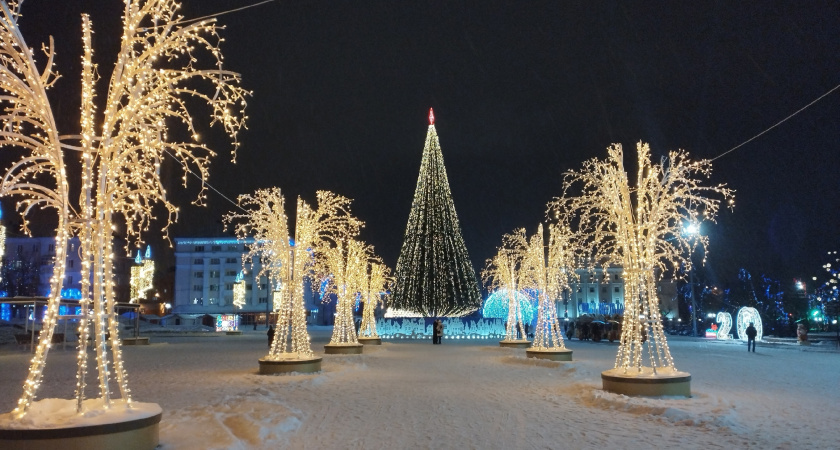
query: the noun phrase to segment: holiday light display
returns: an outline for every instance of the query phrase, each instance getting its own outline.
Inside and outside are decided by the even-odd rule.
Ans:
[[[327,191],[317,191],[317,209],[313,209],[298,197],[294,227],[295,231],[293,240],[289,237],[288,218],[285,212],[285,200],[279,188],[259,189],[253,194],[239,195],[238,205],[245,212],[233,212],[226,215],[223,220],[226,227],[232,227],[240,241],[252,236],[254,244],[248,246],[243,262],[260,258],[262,266],[258,276],[266,277],[275,288],[273,292],[273,309],[277,314],[276,329],[269,353],[264,359],[269,361],[310,360],[314,358],[306,325],[306,312],[304,300],[304,284],[308,277],[312,277],[315,262],[314,254],[317,249],[327,247],[357,234],[363,223],[351,215],[349,207],[351,200]]]
[[[418,179],[402,247],[395,271],[395,287],[392,298],[393,311],[406,311],[424,316],[457,316],[467,314],[480,308],[481,299],[475,273],[468,255],[453,202],[442,154],[434,123],[434,115],[430,109],[428,130]]]
[[[0,185],[0,196],[13,196],[20,199],[16,207],[22,218],[21,229],[29,234],[27,216],[34,209],[54,209],[57,214],[54,267],[50,283],[50,295],[44,316],[38,344],[35,350],[21,396],[12,414],[19,419],[25,415],[39,388],[59,312],[60,293],[64,277],[70,218],[69,189],[59,135],[47,92],[57,78],[53,65],[54,48],[52,38],[49,44],[41,47],[47,57],[44,69],[37,68],[32,50],[24,40],[17,23],[20,16],[20,4],[15,2],[0,2],[2,13],[0,20],[0,87],[4,94],[0,97],[1,117],[0,148],[7,149],[14,148],[23,150],[23,157],[6,169]]]
[[[522,264],[521,288],[532,289],[539,293],[538,308],[538,317],[532,348],[536,350],[547,349],[564,349],[565,345],[559,324],[555,301],[563,296],[563,292],[571,292],[571,283],[580,281],[575,269],[575,253],[570,231],[558,225],[549,225],[549,243],[546,256],[546,250],[542,224],[539,225],[537,233],[528,240],[526,251]]]
[[[154,262],[151,258],[151,249],[147,246],[144,260],[139,250],[135,259],[135,265],[131,266],[130,288],[130,301],[133,303],[146,298],[146,294],[153,288]]]
[[[212,152],[199,138],[192,111],[203,102],[210,114],[212,124],[219,124],[237,147],[236,135],[244,125],[245,90],[239,87],[239,75],[223,69],[215,20],[189,21],[176,14],[180,5],[171,0],[126,0],[123,21],[123,34],[100,120],[95,120],[95,67],[91,42],[92,27],[88,16],[82,16],[82,70],[81,135],[59,136],[45,92],[54,82],[52,43],[45,47],[48,65],[40,72],[17,27],[20,3],[3,4],[3,19],[0,24],[0,62],[6,70],[0,76],[0,87],[6,94],[2,99],[4,133],[0,137],[4,145],[15,146],[32,153],[7,171],[0,194],[23,196],[17,205],[24,218],[32,207],[52,207],[59,211],[54,272],[51,282],[51,293],[40,341],[14,416],[23,417],[40,383],[54,327],[64,271],[66,244],[71,228],[77,230],[81,243],[82,318],[79,324],[80,341],[76,387],[77,409],[81,412],[86,384],[87,358],[86,346],[92,321],[99,383],[99,396],[106,410],[112,402],[109,385],[114,377],[125,405],[132,405],[121,354],[118,322],[115,314],[113,233],[118,215],[124,219],[128,246],[149,230],[154,204],[162,204],[168,212],[162,232],[177,218],[177,208],[167,200],[159,169],[166,154],[201,178],[200,204]],[[61,149],[77,150],[81,156],[81,192],[77,216],[72,217]],[[170,128],[180,126],[188,132],[189,141],[175,141]],[[55,189],[43,184],[43,175],[54,178]],[[206,55],[214,62],[205,68],[200,61]],[[74,146],[59,140],[81,142]]]
[[[507,320],[509,312],[510,293],[505,289],[498,289],[489,295],[485,301],[481,311],[481,316],[485,318],[499,318]],[[514,293],[523,317],[523,322],[527,323],[531,323],[537,314],[537,309],[534,305],[532,299],[520,291]]]
[[[389,275],[389,268],[382,263],[379,258],[371,257],[369,263],[369,270],[362,280],[361,292],[364,299],[364,305],[361,324],[359,330],[359,338],[378,338],[374,313],[375,309],[380,303],[384,304],[385,300],[382,297],[382,293],[386,293],[386,295],[392,281]]]
[[[240,271],[235,278],[233,285],[233,306],[238,309],[243,308],[246,304],[246,294],[247,289],[243,271]]]
[[[736,323],[738,339],[746,342],[748,338],[746,331],[751,322],[756,329],[756,341],[761,341],[763,334],[763,326],[760,314],[757,309],[750,307],[742,307],[738,312],[736,319]]]
[[[614,369],[603,374],[632,376],[643,372],[643,356],[647,353],[649,366],[644,372],[654,375],[677,372],[663,330],[656,287],[657,274],[680,267],[691,268],[690,252],[698,245],[707,245],[707,236],[686,236],[682,233],[683,223],[698,223],[700,219],[713,220],[721,201],[707,196],[721,196],[732,204],[731,191],[722,185],[702,186],[702,179],[709,176],[712,167],[708,160],[691,161],[685,151],[672,151],[658,164],[651,164],[649,146],[640,142],[637,146],[638,158],[638,175],[635,185],[631,186],[624,166],[622,146],[618,144],[610,146],[606,160],[593,159],[585,162],[582,171],[567,173],[564,183],[565,196],[549,204],[549,214],[569,222],[577,222],[579,238],[589,253],[590,260],[606,266],[613,264],[623,267],[625,290],[625,312],[623,318],[621,338]],[[572,191],[580,194],[571,197]]]
[[[364,280],[367,276],[367,265],[373,249],[364,243],[354,239],[339,242],[334,246],[323,246],[316,251],[316,265],[319,278],[328,281],[325,292],[325,298],[331,294],[336,295],[336,310],[332,336],[329,345],[335,345],[358,344],[353,315],[353,310],[356,294],[362,291]]]
[[[527,256],[528,244],[524,229],[517,229],[511,234],[503,235],[503,245],[499,248],[497,253],[492,259],[488,259],[486,266],[482,273],[483,280],[488,289],[494,291],[503,289],[508,292],[508,314],[506,324],[506,335],[504,341],[511,341],[526,340],[524,333],[523,314],[521,306],[516,295],[524,275],[524,262]]]
[[[715,338],[721,340],[726,340],[731,339],[730,333],[732,322],[731,314],[727,312],[718,312],[716,316],[716,322],[720,324],[720,325],[716,331]]]

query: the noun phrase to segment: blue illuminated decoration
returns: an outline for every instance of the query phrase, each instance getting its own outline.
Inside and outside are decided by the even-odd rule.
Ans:
[[[295,245],[295,243],[293,239],[289,239],[289,245],[292,247],[296,246]]]
[[[82,298],[80,289],[72,288],[67,288],[60,290],[61,298],[66,299],[79,300]]]
[[[80,306],[76,306],[60,305],[59,308],[59,315],[80,315],[81,313],[81,308]]]
[[[147,248],[145,254],[145,259],[151,259],[151,251],[150,246],[147,246]]]
[[[137,255],[135,259],[135,263],[139,265],[142,264],[142,259],[141,252],[142,251],[138,250]]]
[[[8,297],[8,292],[6,291],[0,291],[0,298],[4,298]]]
[[[359,311],[361,303],[362,296],[361,293],[356,293],[355,299],[354,308],[355,311]]]
[[[7,304],[0,304],[0,320],[9,321],[11,320],[11,305]]]
[[[500,289],[489,296],[485,301],[482,310],[482,316],[485,318],[496,318],[507,319],[508,315],[508,305],[509,299],[507,289]],[[515,292],[516,299],[519,301],[523,316],[522,319],[524,323],[531,323],[536,316],[537,310],[529,297],[520,292]]]
[[[237,275],[234,282],[237,283],[242,282],[244,278],[244,271],[240,271]]]
[[[319,289],[319,298],[323,300],[325,292],[326,292],[330,281],[330,277],[326,277],[321,283]]]

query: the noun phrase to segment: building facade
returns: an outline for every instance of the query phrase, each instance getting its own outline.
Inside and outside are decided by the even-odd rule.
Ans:
[[[7,282],[18,283],[17,287],[6,285],[5,296],[21,295],[46,297],[50,295],[50,280],[53,274],[55,258],[55,237],[6,237],[5,252],[2,259],[3,271]],[[81,278],[81,258],[79,250],[80,242],[76,236],[68,240],[64,280],[63,279],[62,298],[75,299],[80,298]],[[8,279],[15,276],[16,280]]]

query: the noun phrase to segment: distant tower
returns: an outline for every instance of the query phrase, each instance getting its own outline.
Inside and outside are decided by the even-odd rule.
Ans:
[[[396,282],[391,304],[392,315],[418,315],[430,317],[445,316],[458,316],[470,313],[480,307],[481,301],[477,280],[462,235],[451,194],[437,134],[434,125],[434,115],[430,108],[428,130],[417,184],[406,230],[404,241],[395,272]]]

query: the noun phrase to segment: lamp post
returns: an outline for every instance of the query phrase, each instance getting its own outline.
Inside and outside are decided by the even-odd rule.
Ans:
[[[691,269],[689,274],[690,278],[690,290],[692,315],[693,336],[698,336],[697,323],[698,319],[696,313],[697,307],[695,291],[694,272],[694,266],[692,261]],[[684,228],[684,234],[688,236],[693,240],[699,233],[699,225],[695,223],[689,223]]]

